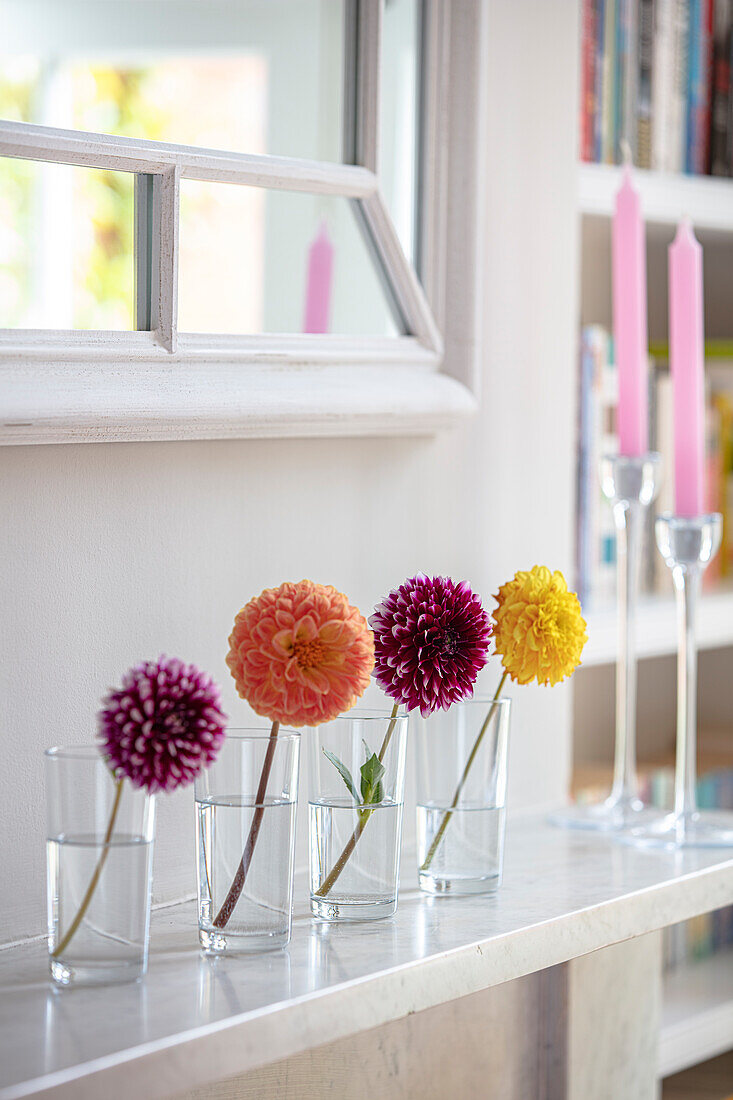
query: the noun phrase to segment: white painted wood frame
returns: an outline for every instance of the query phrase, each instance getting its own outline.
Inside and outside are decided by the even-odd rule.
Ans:
[[[362,0],[355,7],[356,61],[346,69],[357,113],[352,125],[355,164],[330,163],[202,149],[0,120],[0,155],[134,173],[151,207],[149,274],[137,263],[137,323],[144,331],[123,332],[0,330],[0,443],[27,443],[279,436],[425,434],[453,424],[476,409],[478,334],[477,240],[480,187],[481,56],[485,30],[485,0],[424,0],[421,155],[421,282],[402,249],[378,185],[381,0]],[[179,179],[191,179],[342,196],[353,200],[385,285],[401,317],[406,334],[395,338],[300,335],[225,336],[178,333],[177,325]]]

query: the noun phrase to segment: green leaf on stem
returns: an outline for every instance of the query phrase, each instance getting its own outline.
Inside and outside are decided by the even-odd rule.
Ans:
[[[383,785],[381,781],[386,769],[376,754],[372,753],[361,768],[361,792],[363,805],[373,805],[382,801],[383,795]]]
[[[345,784],[349,790],[357,805],[360,805],[360,796],[351,774],[346,765],[327,749],[323,748],[324,754],[337,770],[341,776]]]

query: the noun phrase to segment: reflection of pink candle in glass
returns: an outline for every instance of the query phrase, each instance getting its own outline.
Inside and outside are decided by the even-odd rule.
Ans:
[[[612,238],[613,302],[614,339],[619,388],[618,413],[619,450],[622,455],[639,456],[648,451],[648,367],[645,239],[639,195],[632,185],[630,168],[624,170],[622,185],[616,196]]]
[[[308,256],[305,308],[303,327],[303,333],[326,333],[329,329],[330,305],[334,250],[329,237],[327,224],[325,220],[321,222],[318,234],[310,245]]]
[[[691,223],[687,219],[679,224],[675,239],[669,248],[669,311],[670,361],[674,398],[675,510],[678,515],[688,517],[700,516],[705,512],[704,488],[705,433],[703,285],[702,264],[702,249],[694,234]]]

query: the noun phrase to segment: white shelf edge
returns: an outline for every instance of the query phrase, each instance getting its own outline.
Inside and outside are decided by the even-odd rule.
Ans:
[[[665,976],[662,1017],[658,1058],[658,1072],[660,1077],[665,1077],[712,1058],[733,1048],[733,950],[727,950],[715,954],[704,960],[690,962],[671,971]]]
[[[0,1010],[0,1098],[10,1100],[33,1096],[45,1100],[125,1100],[135,1094],[154,1100],[241,1074],[290,1056],[546,968],[733,902],[733,857],[724,853],[686,852],[673,864],[665,853],[643,853],[554,828],[533,814],[508,827],[504,884],[488,905],[483,898],[456,899],[451,908],[430,906],[415,887],[406,891],[387,936],[367,927],[340,928],[332,938],[305,914],[296,919],[288,952],[229,961],[225,972],[200,965],[194,904],[172,907],[154,914],[150,973],[143,984],[73,991],[74,1030],[67,1031],[71,1004],[48,994],[46,983],[37,979],[46,969],[43,943],[5,953],[0,976],[5,994]],[[22,1069],[12,1069],[11,1056],[21,1060]],[[72,1045],[69,1052],[60,1045],[65,1036]]]
[[[637,653],[640,658],[670,655],[677,652],[675,607],[673,597],[652,596],[640,600],[637,616]],[[733,645],[733,590],[704,593],[700,604],[698,634],[698,645],[701,650]],[[583,655],[581,668],[598,666],[613,663],[616,658],[616,614],[613,608],[589,611],[585,616],[588,626],[588,641]]]
[[[716,177],[669,174],[640,169],[634,169],[634,183],[640,192],[643,215],[648,223],[674,226],[684,215],[690,217],[696,227],[723,233],[733,233],[733,180]],[[620,185],[623,168],[612,165],[580,163],[578,174],[578,206],[582,215],[609,218],[613,213],[615,193]]]

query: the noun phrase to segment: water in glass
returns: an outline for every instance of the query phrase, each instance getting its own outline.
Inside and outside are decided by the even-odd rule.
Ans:
[[[109,844],[100,876],[88,907],[70,942],[57,958],[53,953],[62,940],[78,912],[104,851],[104,837],[92,834],[64,835],[47,840],[48,909],[49,949],[51,953],[51,974],[57,983],[64,985],[79,981],[89,984],[134,979],[142,976],[146,968],[153,843],[143,837],[121,833],[114,834]]]
[[[420,888],[431,893],[484,893],[500,885],[501,880],[505,809],[480,805],[460,804],[452,813],[449,823],[427,869],[419,871]],[[450,804],[438,805],[433,803],[417,806],[418,851],[419,865],[421,869]]]
[[[363,832],[337,880],[325,897],[317,896],[319,888],[358,827],[360,812],[351,799],[346,798],[312,802],[309,806],[309,830],[311,850],[311,898],[314,913],[333,919],[371,919],[391,916],[396,908],[399,865],[399,845],[403,808],[403,803],[385,800],[373,809],[365,823]]]
[[[229,919],[223,927],[217,927],[215,922],[237,873],[257,807],[255,800],[234,796],[218,796],[197,802],[197,838],[199,881],[199,932],[201,945],[208,953],[217,954],[229,951],[261,951],[285,946],[290,939],[292,899],[292,836],[296,806],[295,800],[265,799],[257,840],[241,894]]]

